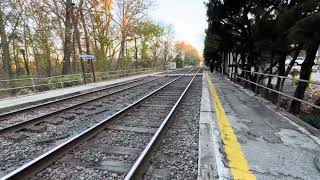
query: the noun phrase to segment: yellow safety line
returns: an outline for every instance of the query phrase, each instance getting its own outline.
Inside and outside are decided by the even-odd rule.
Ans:
[[[250,171],[249,165],[247,161],[235,134],[227,116],[225,112],[222,104],[215,87],[211,81],[208,74],[206,74],[208,85],[214,105],[217,122],[224,145],[225,152],[227,156],[228,163],[231,170],[231,173],[233,177],[233,179],[238,180],[255,180],[256,178],[254,174]]]

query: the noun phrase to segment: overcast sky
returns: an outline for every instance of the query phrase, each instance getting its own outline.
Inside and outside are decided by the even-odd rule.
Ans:
[[[182,41],[182,40],[187,42],[191,44],[197,48],[202,55],[203,47],[203,43],[205,35],[205,30],[207,26],[206,19],[206,9],[203,0],[158,0],[157,5],[152,12],[152,17],[161,22],[167,24],[172,24],[174,28],[176,40]]]

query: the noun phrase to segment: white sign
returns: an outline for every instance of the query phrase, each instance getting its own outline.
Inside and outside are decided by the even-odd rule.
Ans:
[[[80,59],[85,60],[92,59],[96,59],[96,56],[95,55],[81,54],[79,56]]]
[[[170,62],[169,65],[169,69],[176,69],[176,62]]]

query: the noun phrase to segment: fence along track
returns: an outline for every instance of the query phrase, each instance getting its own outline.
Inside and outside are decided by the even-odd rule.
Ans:
[[[65,142],[57,146],[46,153],[24,165],[14,171],[3,177],[3,179],[23,179],[31,176],[35,174],[40,171],[54,162],[68,151],[75,148],[81,143],[88,140],[107,128],[111,123],[116,121],[123,117],[130,112],[138,107],[144,102],[148,100],[148,99],[183,77],[184,76],[180,76],[169,82],[163,86],[142,98],[131,105],[125,108],[113,115],[90,128],[77,135]],[[172,114],[173,110],[169,113]],[[179,100],[182,98],[180,96]]]
[[[11,83],[24,81],[28,81],[32,84],[18,87],[14,87],[6,88],[4,89],[0,88],[0,92],[7,91],[22,89],[32,89],[34,93],[37,93],[37,87],[47,86],[54,85],[59,85],[61,89],[65,87],[64,83],[69,83],[77,82],[81,83],[77,85],[79,85],[83,84],[83,75],[81,74],[71,74],[73,75],[68,75],[56,76],[45,78],[30,78],[18,79],[4,80],[0,80],[0,84],[3,83]],[[113,71],[103,72],[96,72],[96,75],[105,75],[96,77],[97,79],[101,79],[103,81],[104,79],[108,79],[115,77],[124,77],[130,75],[152,72],[154,72],[160,70],[159,68],[146,68],[142,69],[124,70]],[[36,81],[40,81],[43,80],[48,82],[44,84],[40,84],[36,83]],[[65,81],[64,79],[66,78],[75,78],[75,80],[71,80]],[[89,73],[86,73],[86,75],[90,76],[93,74]],[[87,79],[93,79],[93,77],[87,77]],[[52,81],[56,80],[57,82],[52,83],[51,81]],[[123,73],[124,74],[119,74],[119,73]]]
[[[245,72],[242,77],[237,74],[233,72],[232,71],[231,75],[235,84],[238,79],[242,80],[241,81],[240,84],[244,85],[243,81],[257,86],[255,91],[256,94],[258,94],[258,87],[271,91],[278,94],[278,100],[277,105],[279,109],[280,107],[281,96],[287,97],[288,98],[310,106],[319,110],[320,108],[320,106],[292,96],[284,93],[282,88],[278,90],[273,89],[268,87],[267,86],[260,83],[261,79],[262,76],[268,77],[279,78],[280,80],[280,87],[281,87],[284,85],[284,81],[285,79],[298,81],[298,82],[315,84],[316,85],[320,85],[320,82],[304,80],[300,79],[296,79],[288,77],[275,75],[262,73],[244,70],[241,71]],[[247,75],[249,74],[253,74],[257,75],[256,82],[251,81],[249,77]]]

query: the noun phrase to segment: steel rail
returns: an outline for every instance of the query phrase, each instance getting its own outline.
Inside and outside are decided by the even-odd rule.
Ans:
[[[144,82],[140,83],[136,85],[121,89],[114,92],[108,93],[89,100],[84,101],[59,110],[53,111],[49,113],[42,115],[38,117],[34,118],[6,127],[2,129],[0,129],[0,136],[4,134],[14,132],[22,129],[29,125],[41,123],[41,122],[45,121],[45,118],[52,116],[56,114],[64,112],[69,110],[83,105],[112,95],[131,89],[135,87],[141,86],[141,85],[149,83],[158,79],[160,79],[161,78],[157,78]]]
[[[75,136],[71,138],[65,142],[55,147],[49,151],[43,154],[8,174],[1,178],[1,180],[12,179],[25,179],[37,173],[46,167],[53,163],[68,151],[76,147],[83,142],[93,137],[98,134],[102,131],[109,125],[113,122],[120,118],[124,116],[144,102],[149,98],[155,94],[184,76],[179,76],[152,92],[125,108],[121,110],[102,121]]]
[[[75,95],[59,99],[47,102],[32,106],[19,109],[5,113],[0,114],[0,118],[4,118],[4,117],[15,114],[15,113],[19,113],[33,109],[42,107],[48,105],[55,104],[53,103],[58,103],[63,101],[72,99],[83,96],[87,95],[92,94],[103,91],[113,88],[125,85],[132,83],[133,83],[144,80],[142,79],[144,78],[138,78],[140,79],[130,80],[132,81],[123,82],[112,85],[110,85],[104,88],[91,91]]]
[[[201,68],[200,68],[194,76],[180,97],[171,110],[169,114],[168,114],[163,122],[146,147],[136,161],[130,170],[127,174],[124,179],[126,180],[137,179],[142,179],[145,168],[146,167],[148,163],[147,162],[149,159],[151,154],[154,149],[159,143],[161,139],[161,138],[165,133],[168,128],[169,121],[176,110],[178,106],[193,82]]]

